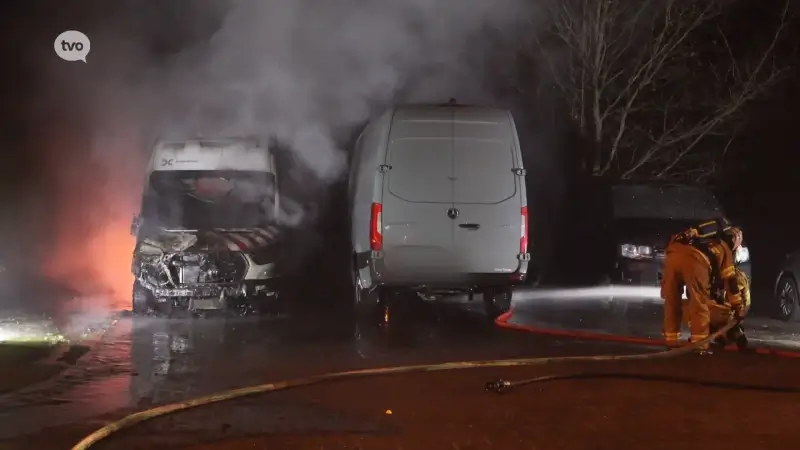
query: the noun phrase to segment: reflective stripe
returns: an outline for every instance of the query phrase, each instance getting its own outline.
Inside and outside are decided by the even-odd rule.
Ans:
[[[228,237],[220,233],[212,232],[208,232],[208,235],[214,239],[225,244],[228,249],[232,251],[239,251],[240,247],[238,244]]]
[[[701,341],[709,336],[708,334],[700,335],[691,334],[691,341],[694,343]]]
[[[728,221],[724,218],[719,222],[716,220],[709,221],[697,225],[697,236],[702,238],[714,236],[721,232],[728,231],[731,227]]]
[[[680,333],[679,332],[675,333],[669,332],[664,332],[663,335],[666,341],[678,341],[680,337]]]
[[[250,240],[255,241],[256,244],[260,246],[264,246],[268,243],[267,239],[262,236],[258,233],[254,231],[250,231],[252,232],[247,233],[247,236]]]
[[[710,348],[710,344],[708,343],[706,343],[702,345],[696,347],[698,351],[699,350],[707,350]],[[692,343],[700,342],[703,339],[696,339],[698,340],[692,339]]]

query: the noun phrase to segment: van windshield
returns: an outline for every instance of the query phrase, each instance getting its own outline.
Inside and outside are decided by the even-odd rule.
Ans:
[[[263,226],[273,222],[275,182],[274,174],[262,172],[244,171],[161,171],[150,174],[149,183],[143,202],[142,216],[156,227],[171,229],[249,228]]]
[[[629,185],[619,185],[613,187],[613,200],[614,216],[618,219],[649,219],[683,221],[705,220],[723,216],[722,209],[718,201],[710,191],[701,187],[677,185],[671,186]]]

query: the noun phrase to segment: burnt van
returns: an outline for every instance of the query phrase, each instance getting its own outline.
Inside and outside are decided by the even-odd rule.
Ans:
[[[349,203],[351,223],[351,270],[354,302],[360,311],[369,310],[375,304],[403,292],[425,299],[454,294],[482,294],[488,315],[495,317],[510,309],[513,286],[525,281],[528,271],[528,213],[525,185],[525,176],[515,122],[510,111],[500,109],[451,104],[441,105],[402,105],[385,112],[367,125],[354,146],[349,183]]]
[[[131,270],[134,277],[132,300],[132,309],[135,314],[171,314],[175,312],[201,313],[210,310],[231,310],[244,313],[277,305],[280,299],[281,276],[278,261],[284,252],[281,248],[284,244],[278,223],[279,194],[275,160],[268,143],[256,138],[198,139],[187,140],[160,140],[155,143],[147,170],[141,210],[132,220],[131,232],[136,238]]]

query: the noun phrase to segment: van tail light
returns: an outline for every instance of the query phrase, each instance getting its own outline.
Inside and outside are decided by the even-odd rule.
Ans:
[[[520,250],[521,254],[527,253],[528,247],[528,210],[527,206],[521,206],[521,227]]]
[[[371,250],[376,251],[382,250],[383,243],[382,228],[382,203],[372,203],[371,210],[370,233],[370,242]]]

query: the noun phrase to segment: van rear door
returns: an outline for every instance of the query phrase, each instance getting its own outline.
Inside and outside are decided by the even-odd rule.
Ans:
[[[385,179],[382,209],[384,262],[390,271],[410,275],[452,271],[453,220],[448,217],[448,211],[452,206],[453,184],[451,179],[453,160],[452,129],[452,115],[447,109],[409,108],[396,111],[390,134],[387,155],[387,164],[391,167]]]
[[[523,231],[521,191],[525,186],[513,170],[521,166],[517,159],[515,131],[508,113],[504,111],[457,109],[454,113],[454,207],[459,212],[454,229],[454,249],[456,258],[463,264],[462,271],[468,273],[510,273],[517,270],[520,251],[520,242]]]

